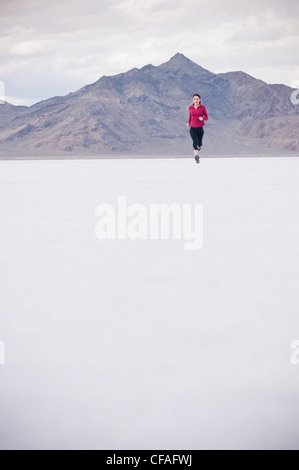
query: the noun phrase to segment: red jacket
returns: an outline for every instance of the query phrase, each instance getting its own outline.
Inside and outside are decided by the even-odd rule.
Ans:
[[[201,105],[196,109],[195,108],[192,104],[189,108],[189,120],[188,122],[191,128],[192,127],[197,128],[202,127],[206,124],[203,122],[208,120],[208,115],[205,106]],[[199,117],[203,117],[203,121],[199,120]]]

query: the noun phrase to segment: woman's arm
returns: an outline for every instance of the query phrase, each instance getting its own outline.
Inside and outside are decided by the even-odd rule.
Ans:
[[[189,108],[189,120],[187,124],[188,127],[190,127],[191,121],[191,112]]]
[[[206,121],[208,120],[208,116],[206,108],[204,106],[203,113],[203,120]]]

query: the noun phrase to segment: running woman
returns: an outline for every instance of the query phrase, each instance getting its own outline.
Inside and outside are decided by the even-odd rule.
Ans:
[[[196,163],[200,163],[199,152],[201,150],[204,131],[203,126],[206,124],[203,122],[208,120],[208,116],[206,108],[201,103],[201,98],[199,94],[195,94],[193,97],[193,104],[189,108],[189,120],[186,126],[190,128],[190,134],[193,142],[194,154],[195,159]]]

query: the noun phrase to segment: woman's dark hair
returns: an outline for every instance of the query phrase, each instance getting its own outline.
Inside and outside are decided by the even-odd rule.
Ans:
[[[199,97],[200,101],[201,100],[201,96],[200,95],[196,93],[196,94],[193,95],[193,99],[195,96]]]

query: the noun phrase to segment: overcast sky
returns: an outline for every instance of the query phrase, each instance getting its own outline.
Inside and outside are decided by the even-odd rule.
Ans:
[[[198,64],[214,73],[242,70],[269,83],[282,83],[290,85],[299,80],[299,4],[297,0],[181,0],[0,0],[0,79],[4,84],[0,88],[5,88],[5,98],[9,103],[29,105],[50,97],[66,94],[95,81],[103,75],[111,75],[149,64],[158,65],[169,60],[177,52],[182,53]]]

